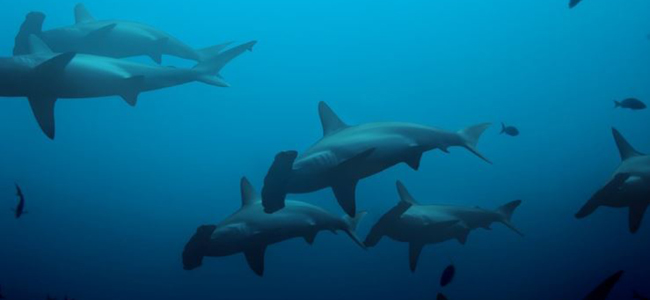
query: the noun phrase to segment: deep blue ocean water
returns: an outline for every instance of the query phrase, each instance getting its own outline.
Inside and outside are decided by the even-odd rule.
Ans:
[[[570,11],[565,0],[291,1],[198,1],[89,0],[84,3],[96,18],[134,20],[165,30],[192,46],[203,47],[224,42],[258,40],[256,47],[227,66],[221,73],[233,87],[221,89],[197,83],[141,94],[137,108],[131,108],[117,97],[57,102],[57,138],[51,142],[41,133],[24,98],[0,99],[0,284],[7,299],[44,299],[47,293],[61,298],[66,294],[77,299],[434,299],[439,275],[452,257],[458,276],[444,291],[450,299],[580,299],[600,281],[620,269],[627,270],[611,299],[630,299],[633,288],[650,294],[650,225],[646,223],[636,235],[627,231],[627,210],[603,208],[585,220],[575,220],[574,213],[608,179],[620,161],[610,130],[615,125],[640,152],[650,152],[650,112],[614,110],[612,100],[633,97],[650,100],[650,3],[646,1],[586,0]],[[408,269],[408,245],[386,239],[368,251],[360,250],[347,236],[321,232],[312,247],[297,238],[268,248],[264,279],[250,271],[242,255],[206,259],[202,267],[191,272],[182,270],[181,250],[199,225],[216,223],[240,208],[239,178],[247,175],[258,189],[276,151],[305,149],[322,136],[316,105],[324,100],[349,124],[377,121],[406,121],[455,130],[486,121],[495,123],[479,142],[479,149],[495,163],[490,166],[461,148],[426,153],[418,172],[402,164],[358,184],[358,207],[371,213],[359,228],[360,236],[399,200],[393,183],[400,178],[421,203],[453,204],[493,208],[518,198],[524,201],[512,220],[526,235],[522,239],[503,226],[473,232],[463,247],[456,241],[425,247],[416,274]],[[0,54],[10,57],[16,32],[28,11],[46,12],[45,29],[72,24],[75,1],[22,0],[1,5]],[[330,190],[289,197],[314,203],[336,214],[343,214]],[[16,203],[14,183],[20,183],[26,196],[28,214],[17,221],[10,210]],[[499,134],[501,121],[518,126],[522,134],[514,139]],[[190,62],[165,56],[164,65],[191,66]]]

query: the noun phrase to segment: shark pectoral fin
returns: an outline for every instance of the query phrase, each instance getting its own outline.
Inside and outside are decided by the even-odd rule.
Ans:
[[[124,91],[119,95],[131,106],[136,106],[139,94],[142,89],[144,82],[145,77],[140,75],[134,76],[125,79],[125,86]]]
[[[592,214],[595,210],[613,197],[619,192],[620,188],[627,180],[632,175],[624,173],[619,173],[602,188],[595,193],[579,211],[575,216],[576,218],[581,219],[586,217]]]
[[[162,60],[163,50],[169,41],[169,39],[165,37],[164,38],[160,38],[154,41],[152,46],[152,51],[149,55],[149,56],[152,60],[158,64],[162,64]]]
[[[249,249],[244,252],[247,262],[250,268],[259,276],[263,276],[264,270],[264,258],[266,246],[259,246],[261,247],[253,248]]]
[[[75,18],[75,22],[76,24],[93,22],[96,20],[95,19],[86,8],[83,4],[80,3],[75,6],[74,10]]]
[[[92,31],[87,34],[85,38],[89,40],[101,39],[105,38],[108,34],[110,34],[117,25],[116,23],[112,23],[112,24],[107,25],[100,28]]]
[[[345,212],[347,214],[353,218],[356,214],[356,186],[359,181],[354,181],[336,184],[332,188],[338,203]]]
[[[41,129],[50,139],[54,139],[55,133],[55,125],[54,110],[55,104],[57,99],[53,97],[29,97],[28,99],[34,115]]]
[[[423,248],[424,244],[416,243],[410,243],[409,246],[409,263],[411,272],[415,272],[419,258],[420,255]]]
[[[309,233],[304,236],[305,241],[310,245],[313,245],[314,242],[318,232],[316,231]]]
[[[631,233],[636,233],[639,229],[641,225],[645,212],[647,209],[648,205],[647,201],[646,203],[642,203],[631,205],[629,208],[629,229]]]

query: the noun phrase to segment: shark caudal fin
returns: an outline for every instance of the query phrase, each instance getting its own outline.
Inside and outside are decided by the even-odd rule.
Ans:
[[[217,55],[203,61],[201,61],[192,69],[199,73],[196,80],[204,83],[220,87],[228,87],[229,85],[225,82],[222,79],[219,75],[220,70],[232,60],[246,51],[252,51],[253,46],[256,44],[256,41],[253,41],[237,46],[222,52]]]
[[[198,59],[197,61],[206,61],[216,57],[217,56],[227,47],[233,43],[234,42],[228,42],[220,44],[200,49],[196,49],[195,51]]]
[[[366,210],[365,211],[358,212],[354,218],[345,215],[342,217],[347,226],[344,231],[351,237],[354,242],[364,249],[366,249],[364,242],[359,238],[356,232],[358,225],[367,214]]]
[[[569,4],[569,8],[573,8],[579,4],[582,0],[570,0]]]
[[[96,21],[96,20],[92,15],[87,9],[83,3],[78,3],[74,8],[75,24],[79,24],[88,23]]]
[[[523,233],[514,226],[511,221],[512,216],[515,210],[519,207],[522,202],[521,200],[517,200],[508,203],[498,208],[497,211],[501,216],[502,214],[502,219],[499,221],[502,223],[513,231],[523,237]]]
[[[477,145],[480,137],[486,129],[490,127],[492,123],[482,123],[482,124],[471,126],[458,132],[463,142],[462,146],[466,148],[480,158],[489,163],[491,163],[491,161],[481,154],[477,149]]]
[[[184,249],[182,254],[183,266],[185,270],[192,270],[197,268],[201,266],[204,257],[209,246],[210,238],[212,234],[216,229],[216,225],[204,225],[199,227],[186,245]]]
[[[620,187],[630,178],[630,174],[619,173],[602,188],[596,192],[578,212],[575,216],[576,218],[581,219],[586,217],[592,214],[599,207],[603,205],[620,191]]]
[[[285,207],[285,200],[287,192],[287,184],[293,174],[293,164],[299,154],[295,151],[284,151],[286,152],[281,152],[276,155],[274,161],[268,171],[264,181],[264,185],[262,191],[262,204],[266,213],[273,213]]]
[[[29,49],[29,39],[30,35],[40,36],[42,32],[42,28],[46,15],[40,12],[29,12],[26,16],[24,21],[21,26],[19,31],[15,38],[15,42],[13,52],[14,56],[30,54]]]

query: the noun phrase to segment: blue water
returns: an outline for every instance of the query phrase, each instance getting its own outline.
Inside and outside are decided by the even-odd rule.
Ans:
[[[164,30],[193,46],[202,47],[227,41],[259,40],[255,49],[229,64],[222,73],[232,88],[217,88],[198,83],[142,94],[136,109],[116,98],[59,101],[56,108],[57,138],[51,142],[41,133],[24,98],[0,100],[0,284],[9,299],[44,299],[47,293],[62,298],[64,294],[80,299],[433,299],[438,290],[438,276],[452,257],[457,269],[456,281],[443,291],[451,299],[581,299],[596,284],[619,269],[627,270],[611,299],[629,299],[633,289],[648,293],[650,226],[646,223],[635,236],[627,231],[627,210],[603,208],[585,220],[577,220],[572,216],[593,193],[606,182],[620,161],[609,127],[616,126],[640,152],[650,152],[648,112],[614,111],[612,100],[630,97],[650,100],[650,22],[648,1],[586,0],[570,11],[565,0],[359,1],[326,0],[304,1],[199,1],[89,0],[84,3],[98,19],[136,20]],[[503,226],[473,232],[464,246],[455,241],[424,248],[416,274],[409,272],[407,244],[386,240],[368,251],[361,250],[344,235],[321,233],[312,247],[299,238],[271,246],[266,253],[266,277],[260,278],[250,271],[242,255],[206,259],[201,269],[183,271],[180,252],[199,224],[215,224],[239,208],[239,178],[246,175],[259,188],[276,151],[291,149],[304,150],[322,135],[316,108],[318,101],[326,101],[349,124],[377,121],[406,121],[456,130],[486,121],[496,124],[482,137],[478,148],[495,163],[490,166],[461,148],[425,153],[419,172],[402,164],[358,184],[358,207],[371,213],[358,230],[363,237],[380,216],[397,203],[394,180],[402,179],[420,202],[466,205],[493,208],[518,198],[524,201],[512,220],[526,235],[522,239]],[[45,29],[72,24],[74,1],[21,0],[1,5],[0,52],[10,57],[15,34],[28,11],[46,12]],[[312,194],[291,196],[343,215],[329,189]],[[28,214],[19,220],[13,219],[14,183],[20,183],[26,196]],[[517,126],[523,134],[513,139],[499,134],[501,121]],[[165,56],[165,65],[190,66],[189,62]]]

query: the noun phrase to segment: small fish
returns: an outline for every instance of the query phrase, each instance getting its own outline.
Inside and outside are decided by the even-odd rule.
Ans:
[[[619,271],[608,278],[600,284],[591,292],[583,300],[606,300],[608,297],[612,289],[616,284],[624,273],[624,271]]]
[[[436,298],[438,300],[448,300],[448,299],[444,294],[440,293],[439,292]]]
[[[24,210],[25,208],[25,200],[24,196],[20,187],[16,184],[16,195],[19,199],[19,203],[18,203],[16,208],[12,210],[15,212],[15,218],[17,219],[21,217],[22,215],[27,213],[28,212]]]
[[[582,0],[570,0],[569,7],[570,8],[572,8],[579,4]]]
[[[640,294],[636,291],[634,291],[633,294],[633,299],[644,300],[650,300],[650,298],[644,296]]]
[[[517,136],[519,135],[519,131],[516,127],[512,126],[506,126],[503,122],[502,124],[501,122],[502,126],[501,134],[505,134],[504,133],[510,136]]]
[[[443,288],[444,287],[451,283],[455,275],[455,266],[452,264],[445,268],[445,269],[442,274],[440,280],[440,284]]]
[[[620,108],[625,108],[633,110],[641,110],[646,108],[645,104],[639,100],[635,98],[628,98],[621,101],[618,101],[614,100],[615,106],[615,108],[622,107]]]

